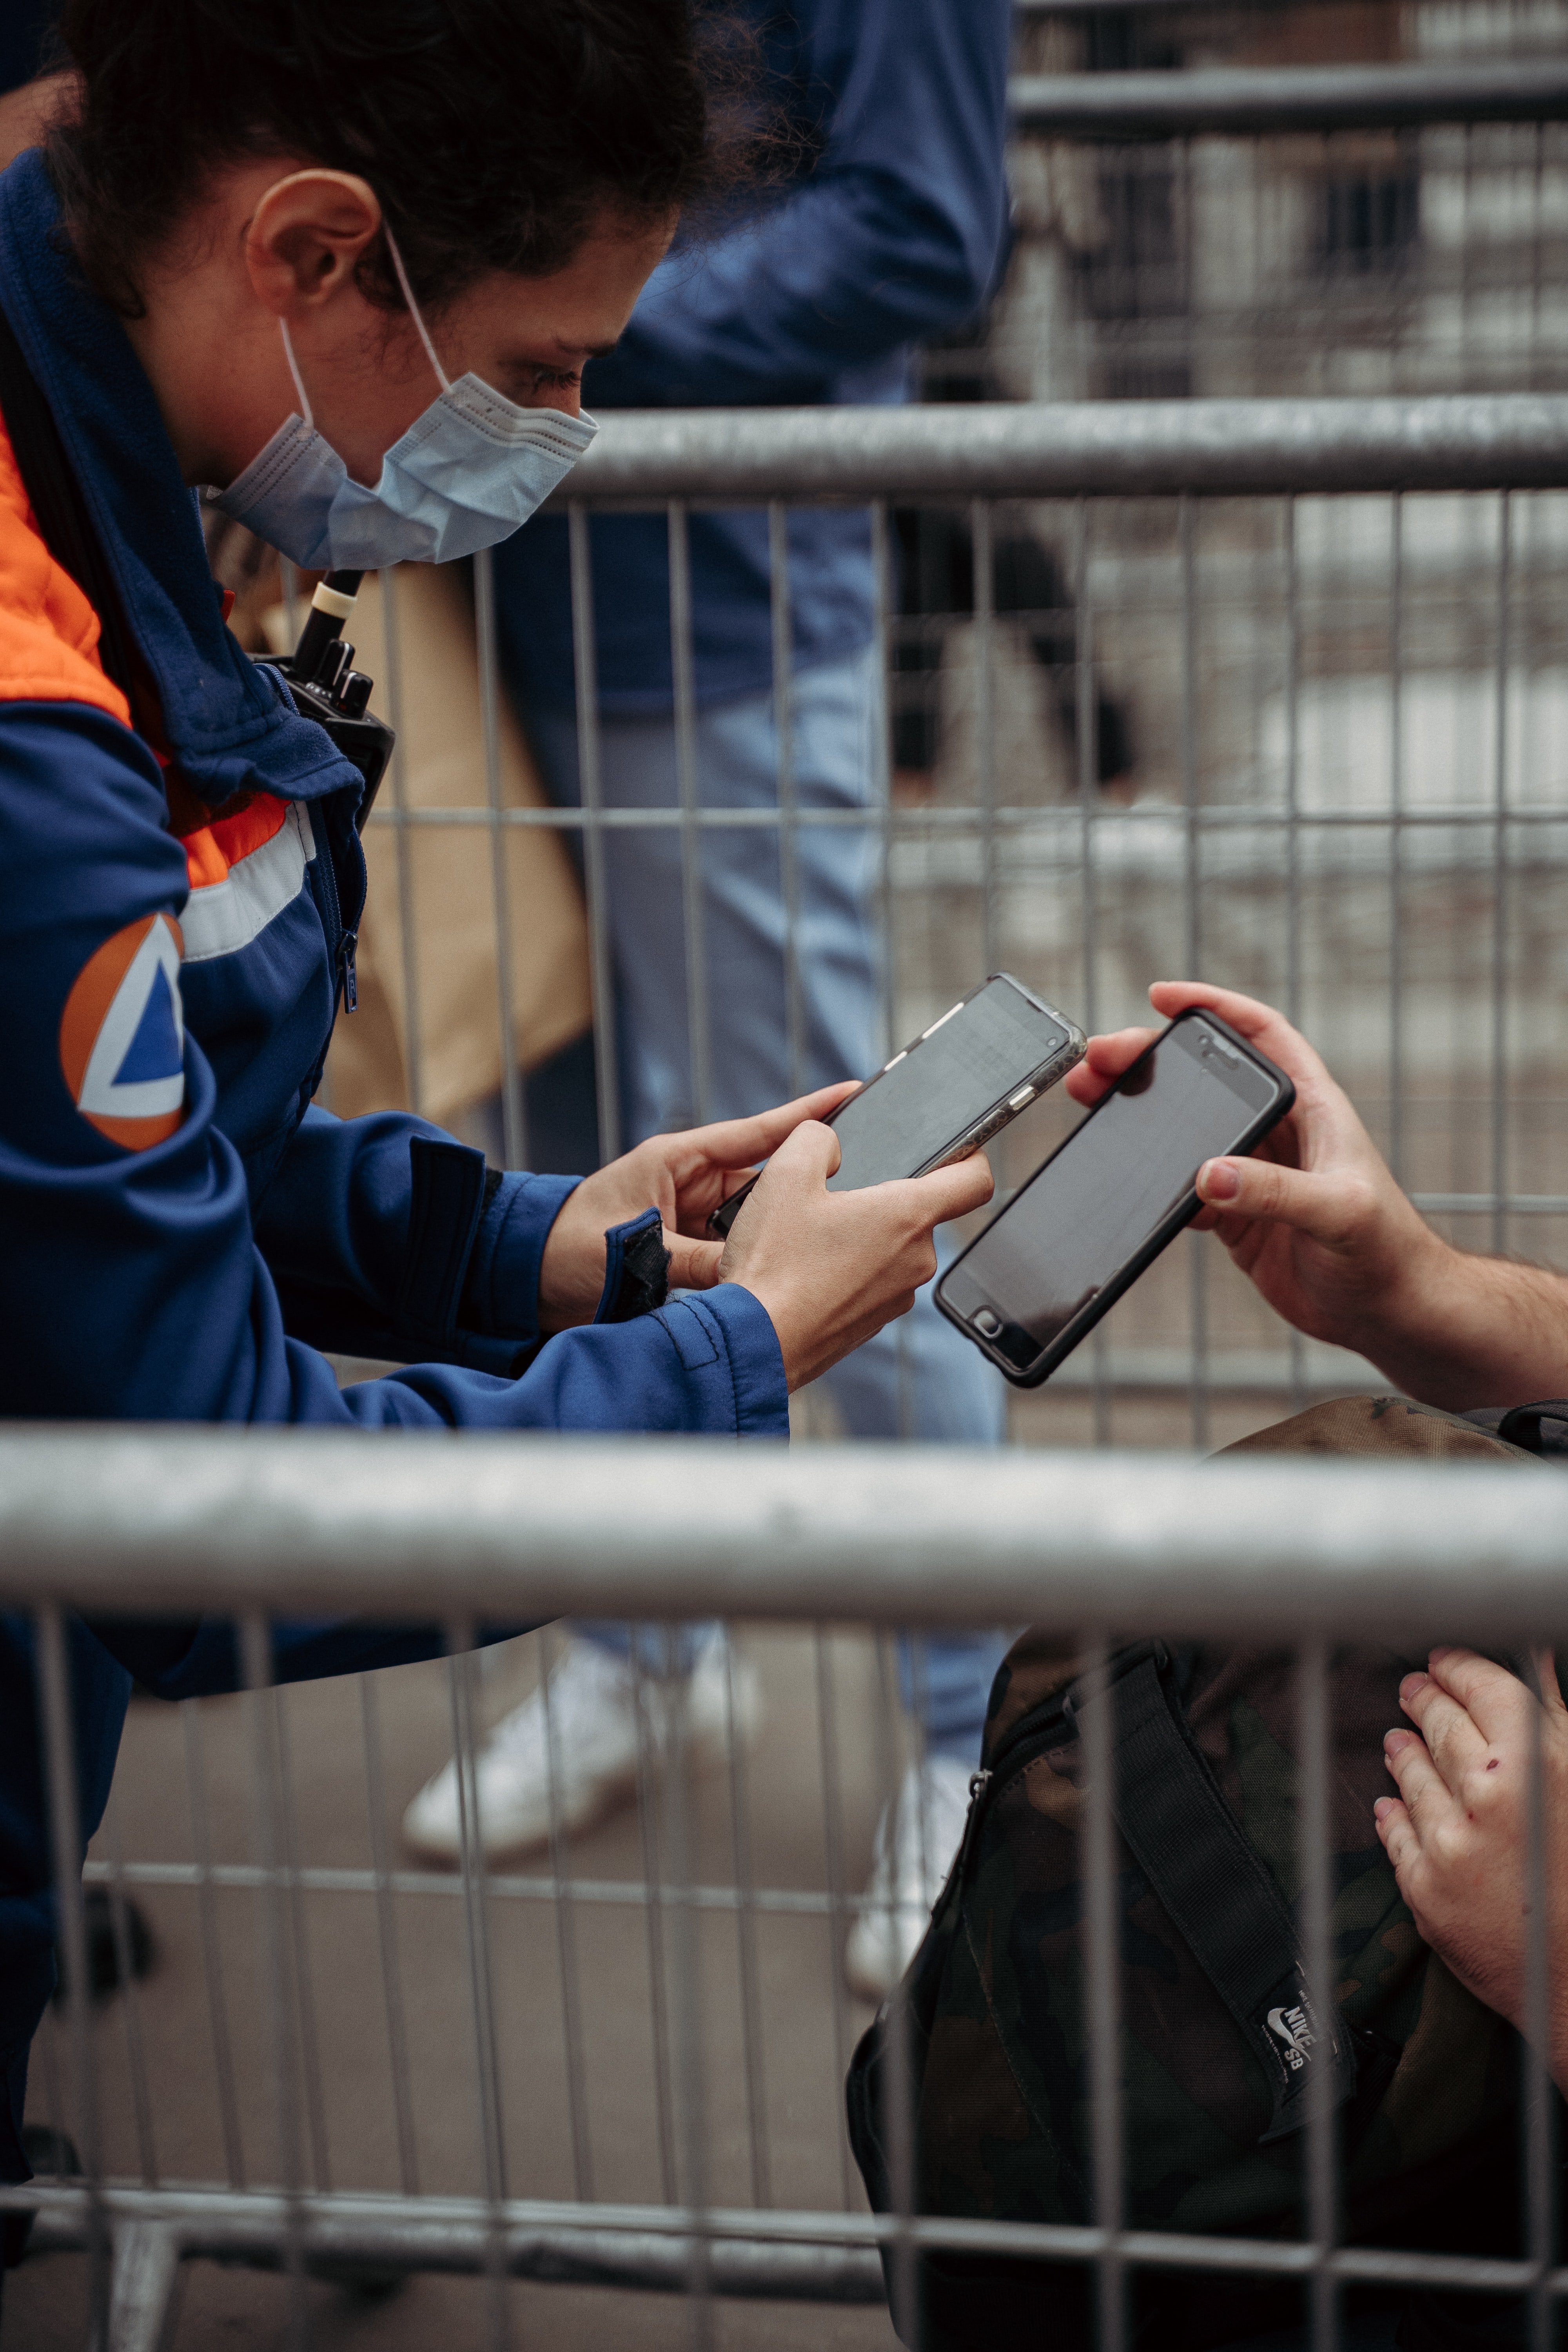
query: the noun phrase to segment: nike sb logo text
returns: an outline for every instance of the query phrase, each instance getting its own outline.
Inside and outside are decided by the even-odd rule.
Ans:
[[[1271,2009],[1267,2015],[1267,2026],[1282,2044],[1287,2063],[1292,2071],[1300,2071],[1316,2039],[1303,2008],[1300,2004],[1288,2008],[1281,2006]]]

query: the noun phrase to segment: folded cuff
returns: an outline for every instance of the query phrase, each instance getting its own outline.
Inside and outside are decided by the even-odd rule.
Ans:
[[[525,1342],[537,1338],[540,1272],[544,1246],[563,1203],[581,1181],[580,1178],[503,1172],[494,1194],[486,1206],[472,1248],[465,1287],[465,1322],[471,1312],[479,1333]]]
[[[770,1317],[752,1293],[731,1282],[700,1294],[683,1292],[658,1313],[689,1372],[699,1372],[707,1365],[721,1362],[727,1368],[737,1437],[789,1438],[788,1387],[780,1348]]]

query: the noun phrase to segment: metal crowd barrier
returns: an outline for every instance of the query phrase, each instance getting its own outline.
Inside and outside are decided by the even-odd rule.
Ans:
[[[1363,37],[1394,46],[1393,62],[1274,65],[1220,62],[1259,55],[1256,12],[1164,9],[1122,19],[1121,70],[1061,70],[1094,59],[1102,11],[1031,10],[1020,29],[1020,65],[1011,89],[1020,246],[984,351],[931,354],[930,378],[984,376],[1033,396],[1135,396],[1559,389],[1568,379],[1559,304],[1568,78],[1560,16],[1415,7],[1393,19],[1363,12]]]
[[[1341,65],[1016,76],[1010,86],[1011,113],[1016,130],[1055,138],[1129,141],[1139,139],[1254,138],[1279,133],[1408,129],[1431,125],[1501,122],[1534,125],[1568,117],[1568,58],[1552,52],[1540,56],[1362,66]]]
[[[1040,2247],[1100,2265],[1110,2347],[1129,2264],[1198,2260],[1317,2281],[1318,2348],[1331,2344],[1334,2282],[1412,2273],[1408,2260],[1333,2244],[1327,2126],[1316,2126],[1311,2233],[1301,2242],[1205,2246],[1120,2230],[1112,1906],[1095,1904],[1098,2222],[1043,2237],[867,2215],[842,2143],[840,2088],[856,2027],[840,1958],[867,1881],[870,1822],[901,1769],[888,1633],[920,1623],[1054,1622],[1096,1648],[1126,1630],[1246,1634],[1297,1646],[1310,1746],[1302,1818],[1321,1822],[1322,1643],[1379,1629],[1505,1642],[1556,1630],[1564,1540],[1552,1482],[1239,1463],[1216,1471],[1124,1454],[709,1448],[123,1432],[0,1440],[0,1587],[37,1619],[56,1790],[69,1789],[60,1611],[209,1608],[244,1619],[249,1679],[268,1682],[267,1623],[288,1610],[437,1618],[458,1659],[352,1706],[308,1690],[132,1713],[121,1789],[88,1866],[125,1949],[130,1897],[169,1946],[160,1974],[93,2011],[76,1906],[64,1916],[67,2003],[39,2040],[34,2102],[78,2143],[87,2177],[35,2189],[37,2246],[89,2246],[121,2351],[150,2352],[187,2256],[283,2266],[302,2336],[319,2274],[453,2268],[489,2278],[494,2339],[510,2326],[505,2279],[690,2290],[699,2329],[710,2295],[874,2301],[884,2242]],[[620,1115],[603,855],[618,829],[673,825],[684,845],[691,1022],[709,1020],[700,879],[704,842],[739,825],[791,846],[813,823],[874,834],[881,866],[887,1036],[913,1034],[986,969],[1006,964],[1094,1028],[1137,1017],[1150,978],[1194,970],[1272,997],[1323,1046],[1416,1200],[1461,1242],[1549,1255],[1568,1239],[1561,1166],[1560,905],[1568,861],[1568,399],[1525,395],[1405,402],[1203,403],[613,416],[569,488],[583,806],[510,805],[500,788],[500,665],[490,566],[475,572],[481,793],[470,808],[416,806],[396,763],[371,825],[416,915],[423,842],[447,830],[481,841],[491,883],[520,828],[581,841],[595,987],[601,1135],[613,1150]],[[395,1851],[397,1809],[494,1701],[466,1653],[474,1624],[574,1613],[658,1622],[711,1612],[754,1647],[780,1730],[760,1759],[732,1738],[709,1782],[642,1757],[637,1815],[585,1852],[559,1833],[538,1868],[414,1869]],[[865,508],[876,583],[877,772],[864,810],[815,811],[795,791],[788,688],[781,693],[777,808],[720,805],[697,761],[689,530],[702,507],[767,511],[776,646],[786,646],[790,509],[806,500]],[[1170,1255],[1014,1425],[1024,1440],[1207,1446],[1318,1392],[1370,1385],[1369,1369],[1280,1334],[1202,1238]],[[612,807],[604,790],[592,626],[595,515],[641,508],[667,520],[679,789],[668,809]],[[958,609],[904,611],[894,548],[906,513],[942,514],[971,550],[974,593]],[[935,647],[942,723],[933,769],[918,791],[894,773],[890,695],[910,642]],[[1529,2262],[1422,2266],[1418,2275],[1552,2301],[1563,2291],[1536,2193]],[[1055,584],[1031,610],[997,598],[997,549],[1045,550]],[[1027,1174],[1068,1115],[1050,1100],[1005,1139],[1004,1185]],[[527,1164],[525,1095],[515,1068],[500,1086],[502,1156]],[[1131,772],[1100,774],[1101,705],[1130,712]],[[496,923],[494,1024],[510,1036],[509,933]],[[1321,1850],[1307,1924],[1321,1950],[1327,1912]],[[414,1035],[425,1005],[414,961],[399,982]],[[395,709],[416,673],[394,656],[383,689]]]
[[[371,1761],[367,1863],[303,1865],[298,1846],[313,1793],[268,1684],[269,1625],[294,1611],[445,1625],[457,1738],[470,1752],[472,1628],[600,1611],[643,1620],[719,1614],[736,1624],[1034,1622],[1078,1638],[1089,1666],[1117,1640],[1151,1632],[1289,1646],[1298,1659],[1307,1975],[1329,1982],[1328,1647],[1348,1640],[1544,1643],[1568,1634],[1568,1526],[1551,1476],[1253,1457],[1214,1466],[1161,1458],[899,1448],[742,1449],[718,1443],[112,1429],[0,1435],[0,1598],[36,1626],[67,1993],[34,2058],[83,2170],[0,2197],[6,2210],[33,2214],[37,2248],[90,2252],[99,2329],[110,2352],[152,2352],[165,2340],[184,2265],[205,2258],[285,2271],[297,2342],[310,2341],[313,2278],[465,2270],[488,2279],[491,2341],[512,2341],[509,2280],[682,2292],[705,2342],[713,2296],[853,2303],[880,2299],[879,2247],[940,2247],[1089,2263],[1100,2274],[1100,2345],[1120,2352],[1129,2280],[1140,2263],[1300,2281],[1310,2295],[1312,2352],[1333,2352],[1338,2289],[1381,2280],[1530,2298],[1540,2345],[1568,2285],[1552,2241],[1552,2152],[1537,2066],[1528,2143],[1528,2242],[1516,2262],[1339,2243],[1334,2127],[1321,2102],[1309,2119],[1307,2223],[1300,2238],[1223,2240],[1124,2228],[1118,1945],[1108,1759],[1088,1774],[1089,2075],[1095,2105],[1093,2222],[1073,2228],[868,2214],[845,2165],[840,2196],[790,2202],[794,2168],[770,2126],[758,1936],[813,1917],[837,1930],[858,1899],[830,1873],[825,1891],[759,1884],[738,1808],[733,1883],[700,1884],[679,1741],[652,1808],[673,1833],[660,1876],[612,1889],[585,1876],[563,1832],[552,1838],[548,1878],[524,1883],[483,1869],[470,1837],[446,1889],[463,1917],[463,2001],[435,2027],[446,2068],[472,2081],[473,2188],[457,2193],[420,2171],[421,2086],[410,2065],[409,1951],[428,1879],[388,1865],[384,1780]],[[163,1995],[178,2008],[184,2102],[212,2103],[204,2145],[227,2147],[226,2168],[203,2178],[159,2153],[166,2084],[143,2047],[153,1987],[129,1988],[117,2021],[93,2015],[73,1838],[77,1805],[66,1633],[70,1612],[125,1611],[235,1618],[252,1693],[227,1707],[232,1766],[254,1822],[246,1863],[217,1862],[200,1832],[189,1864],[132,1865],[111,1846],[89,1867],[95,1884],[195,1904],[207,1958]],[[668,1972],[653,1980],[663,2193],[615,2197],[603,2185],[618,2152],[591,2127],[587,2060],[607,2021],[584,2000],[581,1939],[605,1901],[656,1915]],[[310,1923],[357,1905],[373,1922],[355,2004],[373,2015],[400,2154],[395,2187],[331,2175]],[[555,1914],[561,2003],[554,2031],[522,2047],[504,2029],[533,1897]],[[553,2195],[518,2194],[507,2136],[557,2059],[568,2076]],[[713,2116],[739,2077],[750,2157],[716,2172]],[[1531,1900],[1531,2021],[1545,2047],[1547,1905]],[[242,1998],[260,2016],[258,2081],[234,2079]],[[259,1908],[243,1965],[215,1923],[237,1903]],[[721,2031],[738,1975],[742,2065]],[[842,2076],[846,2019],[838,1993],[831,2073]],[[201,1764],[191,1770],[193,1819],[205,1819]],[[707,1929],[730,1920],[739,1941],[721,1949]],[[216,1754],[211,1720],[186,1755]],[[366,1710],[367,1759],[384,1735]]]
[[[554,828],[581,842],[594,978],[599,1129],[606,1155],[619,1147],[620,1108],[605,845],[626,828],[677,827],[684,855],[687,971],[699,1116],[711,981],[702,942],[701,845],[734,827],[775,838],[784,877],[807,826],[874,832],[881,862],[888,1049],[913,1035],[986,970],[1009,965],[1092,1028],[1141,1018],[1150,979],[1194,971],[1262,993],[1306,1025],[1356,1096],[1402,1180],[1456,1237],[1496,1249],[1562,1247],[1568,1203],[1551,1149],[1564,1049],[1547,971],[1568,838],[1568,657],[1562,574],[1568,546],[1568,397],[1522,394],[1426,400],[1123,403],[614,415],[573,478],[569,498],[582,806],[502,806],[489,727],[488,794],[471,809],[411,807],[395,765],[372,830],[394,835],[399,897],[415,903],[423,841],[464,826],[487,837],[492,865],[512,828]],[[893,772],[888,694],[880,697],[874,783],[864,810],[805,808],[795,785],[788,694],[779,704],[777,806],[724,807],[699,772],[689,579],[690,517],[704,507],[767,511],[775,634],[788,608],[790,510],[805,500],[867,507],[878,601],[876,660],[885,687],[942,704],[937,769],[912,799]],[[1279,1333],[1197,1243],[1172,1257],[1016,1424],[1078,1438],[1126,1436],[1118,1401],[1157,1394],[1184,1404],[1197,1444],[1226,1395],[1306,1396],[1369,1377],[1364,1367]],[[679,793],[667,809],[606,805],[592,636],[594,514],[634,508],[665,514],[670,551]],[[963,610],[901,612],[895,540],[908,514],[942,517],[972,553],[974,593]],[[999,550],[1043,550],[1054,580],[1048,610],[1000,609]],[[1059,1131],[1065,1107],[1049,1101],[1003,1140],[1003,1185],[1026,1175]],[[477,602],[481,698],[492,713],[502,690],[489,565],[479,562]],[[1105,703],[1128,714],[1131,772],[1105,782],[1097,752]],[[499,1135],[507,1164],[528,1164],[524,1090],[504,1086]],[[786,889],[785,997],[798,987],[798,914]],[[419,972],[402,976],[409,1033],[420,1034]],[[497,1024],[510,1001],[506,937],[497,950]],[[911,645],[928,667],[912,681],[899,673]]]

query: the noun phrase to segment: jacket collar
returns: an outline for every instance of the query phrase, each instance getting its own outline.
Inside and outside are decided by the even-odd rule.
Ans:
[[[206,558],[195,499],[183,480],[150,383],[115,313],[81,278],[59,230],[59,205],[39,152],[28,151],[0,175],[0,297],[36,381],[48,402],[119,589],[128,627],[155,682],[167,745],[185,779],[214,805],[240,791],[262,788],[290,799],[314,799],[360,782],[321,728],[295,714],[279,681],[249,661],[223,624]]]

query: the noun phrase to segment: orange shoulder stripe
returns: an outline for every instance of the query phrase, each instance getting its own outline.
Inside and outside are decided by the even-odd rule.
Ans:
[[[130,725],[127,699],[104,674],[98,649],[99,617],[75,581],[52,557],[37,526],[5,426],[0,417],[0,701],[30,699],[85,702]],[[235,866],[270,841],[287,822],[287,803],[270,794],[256,793],[233,814],[199,824],[179,836],[185,850],[190,887],[196,889],[222,883]]]
[[[258,793],[242,810],[180,836],[186,853],[189,881],[193,890],[223,882],[233,866],[271,840],[287,822],[288,803],[268,793]]]
[[[94,706],[129,725],[127,699],[104,674],[98,650],[100,625],[95,611],[69,574],[53,559],[37,529],[4,425],[0,418],[0,700],[67,700]]]
[[[268,793],[256,792],[240,794],[217,814],[190,789],[164,752],[154,749],[163,773],[171,829],[186,852],[189,884],[193,892],[224,883],[233,867],[263,847],[281,831],[288,819],[288,803]]]

